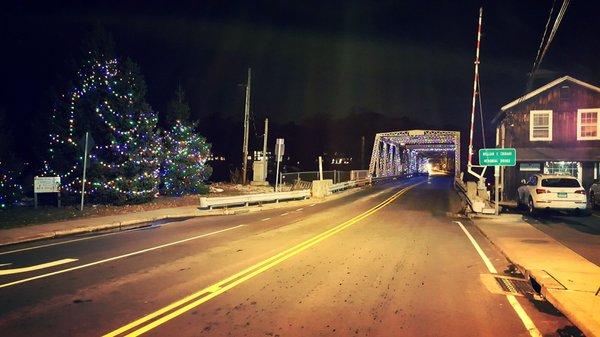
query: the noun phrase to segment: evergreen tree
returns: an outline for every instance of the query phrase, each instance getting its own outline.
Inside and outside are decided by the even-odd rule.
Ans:
[[[53,115],[53,131],[50,135],[49,159],[45,164],[44,174],[61,176],[63,190],[68,193],[79,193],[81,186],[81,175],[83,168],[83,140],[86,131],[90,133],[96,145],[91,151],[85,189],[96,201],[115,203],[147,201],[157,193],[160,143],[156,133],[157,117],[145,100],[146,86],[137,66],[130,60],[120,63],[117,59],[105,57],[102,53],[89,51],[88,59],[80,67],[73,88],[57,102]]]
[[[23,190],[22,186],[18,181],[21,175],[21,168],[17,159],[16,159],[12,150],[11,134],[4,120],[4,110],[0,110],[0,209],[6,208],[23,197]]]
[[[179,83],[174,96],[169,103],[168,103],[164,120],[164,125],[168,127],[174,126],[177,121],[185,121],[189,120],[190,116],[190,108],[185,96],[184,90]]]
[[[205,163],[210,155],[210,146],[203,137],[195,133],[195,125],[190,125],[186,122],[176,121],[174,125],[166,132],[163,138],[163,144],[165,156],[161,171],[162,185],[162,194],[180,196],[184,194],[190,194],[207,193],[207,188],[204,182],[212,173],[212,168]]]

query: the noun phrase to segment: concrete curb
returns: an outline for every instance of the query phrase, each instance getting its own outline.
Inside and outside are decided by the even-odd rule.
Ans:
[[[472,221],[478,231],[504,255],[510,263],[514,264],[528,279],[532,280],[539,285],[540,293],[556,308],[562,313],[588,337],[600,337],[600,317],[590,317],[586,314],[572,309],[574,305],[565,305],[564,301],[570,300],[565,298],[561,300],[559,292],[573,292],[568,290],[552,277],[543,270],[533,269],[528,268],[523,264],[511,258],[508,252],[500,245],[495,242],[476,221]],[[589,293],[592,297],[594,293]],[[537,231],[540,230],[533,228]],[[558,244],[562,245],[559,241]]]
[[[267,210],[286,207],[292,207],[295,205],[303,205],[309,203],[318,203],[332,201],[361,191],[364,188],[354,188],[331,195],[325,198],[298,200],[292,200],[283,202],[260,205],[244,206],[229,208],[224,208],[209,210],[204,210],[197,208],[196,212],[180,213],[173,215],[169,215],[149,217],[142,217],[135,219],[92,226],[82,227],[78,227],[66,230],[42,232],[38,234],[25,237],[20,237],[14,240],[0,243],[0,247],[4,247],[12,245],[65,237],[81,234],[86,234],[99,232],[122,231],[135,229],[149,227],[155,222],[165,220],[174,220],[201,217],[212,216],[232,215],[257,212]]]

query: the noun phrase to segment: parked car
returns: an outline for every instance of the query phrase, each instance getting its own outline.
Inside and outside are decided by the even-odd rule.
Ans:
[[[555,175],[535,174],[530,177],[528,181],[522,180],[522,184],[518,189],[518,204],[526,207],[530,214],[532,214],[539,210],[563,210],[581,213],[587,215],[587,197],[586,192],[576,178],[569,176]]]
[[[588,192],[590,205],[593,209],[600,207],[600,180],[596,179],[590,187]]]

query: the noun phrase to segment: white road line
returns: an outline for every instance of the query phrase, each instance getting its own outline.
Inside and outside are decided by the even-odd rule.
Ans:
[[[295,210],[295,212],[299,212],[303,210],[303,208],[298,208],[300,209]]]
[[[39,279],[60,274],[93,266],[112,261],[148,252],[175,245],[189,241],[217,234],[245,226],[246,225],[239,225],[230,227],[220,230],[188,238],[165,244],[129,253],[81,265],[40,275],[3,284],[0,284],[0,288],[3,288]]]
[[[262,221],[267,221],[271,219],[272,218],[268,217],[261,220]]]
[[[2,263],[1,262],[0,267],[12,265],[12,263]]]
[[[506,294],[507,299],[518,316],[520,318],[526,329],[532,337],[542,337],[542,335],[513,294]],[[473,245],[480,256],[484,262],[486,266],[491,273],[497,274],[497,271],[476,241],[460,221],[453,221],[457,223]]]
[[[309,207],[312,207],[316,205],[317,204],[313,204],[309,205]]]
[[[453,221],[458,224],[462,230],[466,235],[475,248],[478,253],[484,262],[490,273],[498,274],[497,273],[497,271],[489,259],[475,240],[460,221]]]
[[[600,218],[600,215],[596,214],[592,214],[592,216]]]
[[[289,214],[287,211],[286,213],[280,214],[280,216],[284,216]]]

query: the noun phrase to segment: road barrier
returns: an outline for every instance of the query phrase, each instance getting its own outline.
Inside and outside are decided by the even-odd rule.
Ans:
[[[331,185],[329,189],[330,192],[333,193],[348,189],[349,188],[356,187],[357,185],[357,181],[346,181],[344,182],[343,182]]]
[[[311,189],[304,189],[302,190],[256,194],[244,195],[225,197],[200,197],[200,208],[206,208],[234,206],[265,203],[268,202],[277,202],[285,200],[306,199],[311,196]],[[358,187],[380,182],[408,178],[414,176],[414,174],[404,174],[406,175],[372,178],[370,177],[363,179],[341,182],[333,185],[328,189],[332,193],[342,191],[351,188]]]
[[[411,173],[409,174],[405,174],[393,176],[381,177],[374,177],[370,178],[370,182],[373,184],[375,183],[384,182],[392,180],[396,180],[401,179],[410,178],[416,175],[417,174]]]
[[[213,207],[221,207],[245,205],[267,202],[278,202],[283,200],[306,199],[310,197],[310,190],[296,190],[298,191],[279,192],[244,195],[225,197],[200,197],[200,208],[206,208],[213,209]]]
[[[454,185],[455,189],[459,192],[459,194],[462,198],[462,199],[466,201],[471,211],[473,211],[473,204],[467,193],[467,188],[465,184],[462,180],[461,178],[457,177],[454,180]],[[462,178],[462,173],[461,176]]]

